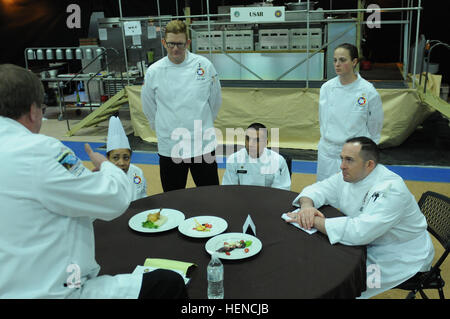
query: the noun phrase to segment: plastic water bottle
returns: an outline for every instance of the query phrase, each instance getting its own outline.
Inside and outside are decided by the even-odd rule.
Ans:
[[[208,265],[207,268],[208,292],[207,290],[208,299],[224,299],[224,289],[223,285],[224,271],[223,265],[217,255],[218,254],[213,254],[211,260]]]

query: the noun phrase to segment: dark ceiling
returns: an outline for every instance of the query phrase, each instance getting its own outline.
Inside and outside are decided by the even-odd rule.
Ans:
[[[119,17],[119,0],[0,0],[0,45],[1,49],[0,63],[11,63],[24,65],[24,49],[28,47],[63,46],[77,46],[79,38],[87,37],[91,12],[103,11],[106,17]],[[381,29],[374,29],[364,28],[364,37],[367,41],[367,45],[365,55],[370,55],[372,62],[400,62],[400,37],[401,31],[399,25],[382,25]],[[424,0],[421,5],[424,9],[421,13],[420,33],[425,35],[426,39],[437,39],[449,43],[447,16],[449,1],[430,1]],[[190,3],[191,14],[207,14],[207,0],[159,0],[159,10],[161,15],[177,15],[176,9],[178,6],[178,14],[183,15],[182,10],[186,3]],[[154,0],[122,0],[122,13],[124,17],[139,16],[158,16],[158,2]],[[66,21],[69,14],[65,11],[70,4],[78,4],[81,9],[81,29],[67,29]],[[438,48],[433,51],[432,62],[441,63],[441,72],[444,76],[444,80],[448,82],[449,64],[448,60],[449,52],[444,48]],[[356,0],[317,1],[316,7],[326,9],[345,9],[356,8]],[[210,13],[217,13],[217,7],[221,5],[249,5],[258,1],[240,0],[209,0]],[[407,0],[393,0],[391,1],[366,1],[387,8],[406,6]],[[397,20],[402,18],[400,13],[382,13],[382,19]],[[292,1],[275,0],[273,5],[282,5]],[[417,1],[412,1],[417,5]]]

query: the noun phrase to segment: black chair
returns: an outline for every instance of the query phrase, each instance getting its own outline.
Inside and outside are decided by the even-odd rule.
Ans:
[[[288,155],[284,153],[279,152],[279,154],[285,159],[289,172],[291,178],[292,176],[292,158]]]
[[[429,191],[426,191],[421,197],[418,204],[422,212],[426,217],[428,225],[428,230],[438,241],[444,247],[445,251],[436,263],[431,268],[428,272],[420,272],[395,288],[410,291],[406,298],[407,299],[414,299],[418,291],[423,299],[428,299],[427,295],[425,294],[424,289],[437,289],[440,297],[440,299],[445,299],[443,289],[445,283],[440,274],[441,270],[440,267],[449,253],[450,231],[450,199],[444,195]]]

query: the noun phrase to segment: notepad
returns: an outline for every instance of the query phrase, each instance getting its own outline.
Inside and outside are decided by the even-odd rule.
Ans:
[[[178,273],[182,276],[184,280],[186,285],[190,282],[190,278],[186,277],[187,272],[190,266],[196,266],[195,264],[191,263],[167,259],[153,258],[147,258],[144,263],[144,265],[138,265],[133,272],[133,274],[138,273],[145,273],[153,271],[157,269],[164,269],[174,271]]]

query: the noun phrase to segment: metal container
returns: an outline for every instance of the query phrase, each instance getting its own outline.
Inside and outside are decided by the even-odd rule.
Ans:
[[[296,3],[294,2],[292,3],[287,3],[286,5],[288,9],[285,14],[286,18],[286,21],[290,21],[307,20],[307,12],[291,12],[301,10],[306,11],[308,2],[300,2]],[[318,2],[310,2],[309,18],[311,21],[318,20],[323,20],[324,16],[323,9],[319,7],[316,11],[315,8]]]
[[[80,59],[80,61],[83,57],[83,51],[79,48],[78,47],[75,51],[75,53],[76,59]]]
[[[235,51],[253,51],[254,47],[253,30],[225,30],[224,33],[224,38],[225,50]]]
[[[45,79],[50,77],[50,75],[48,71],[44,71],[40,73],[40,75],[41,79]]]
[[[58,74],[58,70],[54,69],[53,70],[49,70],[48,72],[50,77],[52,78],[56,78],[57,74]]]
[[[97,57],[98,56],[100,56],[99,58],[100,59],[104,58],[101,56],[100,55],[104,54],[103,53],[103,50],[101,48],[97,48],[95,51]]]
[[[39,60],[43,60],[44,58],[44,54],[42,49],[37,49],[36,54],[37,59]]]
[[[56,59],[58,60],[62,60],[63,58],[63,51],[60,49],[56,49]]]
[[[264,29],[259,31],[259,40],[260,50],[287,50],[289,47],[289,29]]]
[[[71,49],[67,49],[65,50],[66,58],[66,59],[70,60],[73,59],[73,54]]]
[[[27,50],[27,59],[29,60],[33,60],[35,59],[35,55],[33,50],[32,49],[28,49],[30,50]]]
[[[54,56],[53,55],[53,50],[51,49],[47,49],[46,52],[46,59],[49,60],[53,60]]]
[[[85,58],[88,59],[93,59],[93,54],[92,49],[89,48],[85,50]]]
[[[193,45],[195,51],[201,51],[216,50],[220,51],[223,50],[224,37],[223,36],[223,31],[210,31],[212,32],[204,31],[199,31],[195,33],[194,39],[195,45]]]
[[[302,2],[298,1],[300,2],[295,2],[287,3],[288,10],[307,10],[308,6],[308,1],[304,2]],[[310,9],[311,10],[313,10],[318,2],[313,1],[309,1]]]

